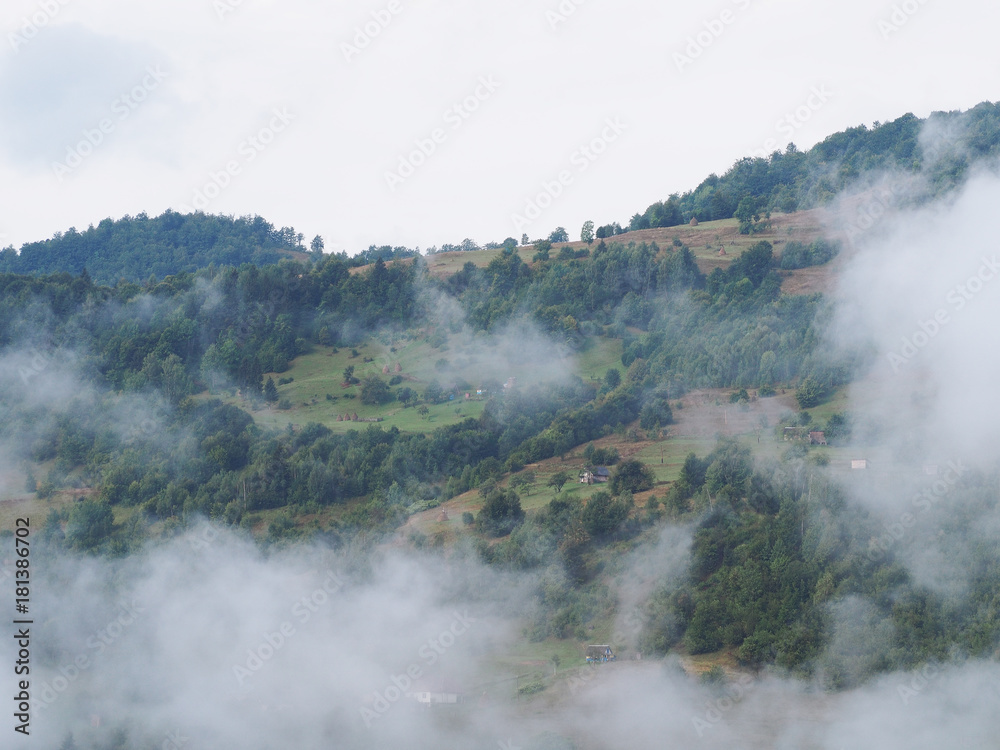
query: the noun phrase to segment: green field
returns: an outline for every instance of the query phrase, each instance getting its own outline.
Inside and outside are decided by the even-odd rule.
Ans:
[[[592,383],[603,378],[609,368],[621,369],[621,340],[602,338],[591,340],[582,352],[560,359],[556,353],[546,361],[494,356],[488,339],[474,338],[470,344],[467,333],[450,334],[433,343],[423,330],[404,333],[382,334],[354,347],[315,346],[313,351],[294,360],[286,372],[265,374],[277,383],[290,377],[293,381],[278,385],[279,398],[290,407],[281,409],[276,405],[255,409],[252,414],[259,424],[282,429],[288,426],[318,422],[339,433],[365,428],[369,422],[338,421],[338,417],[358,415],[359,420],[381,418],[380,426],[408,432],[428,432],[439,427],[456,424],[467,418],[479,418],[486,400],[476,395],[476,390],[485,380],[501,383],[513,376],[521,388],[573,373]],[[361,402],[361,384],[344,387],[344,369],[354,366],[354,377],[361,381],[373,374],[387,382],[397,375],[402,381],[391,388],[394,395],[407,386],[423,400],[429,383],[436,381],[446,389],[458,385],[458,389],[440,404],[427,404],[428,414],[420,414],[418,406],[405,407],[397,400],[381,405],[366,405]],[[232,390],[212,394],[249,410],[252,406]],[[497,360],[503,361],[502,369],[497,369]]]

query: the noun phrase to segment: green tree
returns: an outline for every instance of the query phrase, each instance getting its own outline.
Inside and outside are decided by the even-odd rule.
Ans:
[[[387,383],[377,376],[371,375],[364,380],[361,390],[361,402],[367,405],[381,405],[386,403],[392,399],[392,393]]]
[[[769,350],[764,352],[761,356],[758,372],[758,381],[761,386],[770,385],[774,383],[777,363],[777,358],[774,350]]]
[[[617,495],[627,490],[633,493],[644,491],[653,488],[655,477],[651,469],[635,459],[630,459],[621,462],[616,468],[611,478],[609,486],[612,492]]]
[[[264,401],[268,403],[275,403],[278,401],[279,397],[278,391],[272,377],[269,376],[264,384],[263,393]]]
[[[795,396],[800,408],[804,409],[814,407],[821,403],[827,394],[827,390],[822,383],[812,376],[807,376],[800,384],[796,391]]]
[[[509,486],[516,491],[527,490],[534,484],[536,477],[534,470],[526,470],[512,476],[509,481]]]
[[[489,491],[477,520],[480,530],[491,536],[502,536],[506,535],[523,522],[525,514],[522,508],[518,495],[512,490],[503,491],[495,488]]]
[[[621,382],[621,372],[616,368],[609,368],[606,373],[604,379],[604,384],[608,390],[613,390],[619,386]]]
[[[564,471],[559,471],[550,477],[547,483],[547,485],[554,488],[557,493],[561,491],[562,487],[569,481],[570,477],[568,473]]]
[[[736,280],[744,278],[749,279],[753,287],[758,288],[767,276],[774,264],[772,245],[767,240],[756,243],[741,254],[730,266],[727,273],[731,279]]]
[[[425,390],[425,398],[432,403],[438,403],[443,399],[444,390],[440,384],[436,380],[432,380],[427,386]]]
[[[614,532],[628,516],[629,508],[627,504],[620,500],[614,500],[608,492],[598,491],[589,498],[581,516],[584,527],[591,536],[598,537]]]
[[[705,482],[709,462],[706,460],[699,459],[695,453],[691,452],[687,456],[682,467],[680,475],[680,480],[685,483],[694,491],[699,490]]]
[[[739,222],[739,232],[744,235],[757,233],[764,230],[769,226],[769,222],[762,222],[763,201],[758,197],[747,195],[741,199],[734,214]],[[766,211],[763,216],[764,220],[770,218],[770,212]]]
[[[593,243],[594,239],[594,228],[595,226],[593,221],[588,220],[583,225],[581,231],[581,241],[585,242],[589,245]]]
[[[113,529],[113,512],[107,501],[86,499],[74,505],[70,513],[66,536],[67,542],[75,548],[85,550],[93,549],[106,539]]]
[[[358,383],[358,379],[354,375],[355,369],[354,365],[348,365],[343,372],[343,382],[347,384],[352,385]]]
[[[558,227],[550,233],[548,240],[553,243],[564,243],[569,241],[569,236],[567,230],[563,227]]]
[[[552,243],[547,240],[540,240],[534,244],[535,253],[533,257],[533,261],[548,261],[550,258],[550,254]]]

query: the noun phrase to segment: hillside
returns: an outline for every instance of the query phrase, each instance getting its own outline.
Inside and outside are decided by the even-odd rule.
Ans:
[[[289,228],[277,229],[259,216],[237,218],[201,214],[184,215],[169,211],[152,219],[143,214],[116,220],[106,219],[82,232],[72,228],[48,240],[24,244],[17,253],[12,247],[0,251],[0,273],[31,274],[67,273],[77,275],[85,271],[98,283],[113,284],[120,279],[136,282],[194,271],[212,265],[273,264],[284,258],[304,259],[308,257],[301,244],[302,237]]]
[[[771,216],[769,229],[755,233],[752,237],[739,232],[739,221],[733,218],[702,222],[694,227],[687,223],[676,226],[630,231],[605,241],[649,243],[669,248],[676,239],[691,249],[700,271],[706,275],[716,268],[725,268],[748,247],[761,240],[770,241],[779,257],[783,245],[792,240],[807,244],[824,237],[840,240],[844,239],[843,233],[837,229],[834,217],[828,210],[820,208],[784,213],[776,213]],[[458,273],[467,262],[482,269],[504,252],[501,248],[436,253],[424,257],[429,274],[439,279]],[[782,290],[793,295],[828,291],[833,281],[833,266],[824,266],[783,272]],[[553,242],[551,254],[555,258],[564,247],[576,252],[593,250],[597,243],[573,242]],[[532,263],[537,250],[532,246],[523,246],[516,251],[524,263]],[[370,264],[351,269],[352,274],[362,273],[371,268]]]
[[[966,233],[995,195],[950,196],[922,214],[919,194],[879,230],[900,235],[872,251],[844,234],[837,208],[871,200],[863,185],[808,209],[782,211],[775,192],[749,214],[602,233],[591,242],[548,241],[418,255],[404,248],[374,247],[357,257],[299,252],[300,236],[262,221],[172,214],[124,219],[3,255],[3,264],[35,264],[31,273],[0,272],[0,531],[12,536],[18,518],[32,517],[32,552],[57,561],[140,561],[180,545],[172,576],[237,559],[230,585],[254,575],[285,596],[320,567],[349,569],[358,579],[347,593],[351,617],[367,611],[366,585],[391,570],[387,610],[424,586],[436,603],[471,599],[493,612],[482,616],[487,643],[458,674],[479,705],[503,692],[525,715],[566,704],[561,691],[580,679],[586,645],[613,643],[622,661],[606,674],[641,674],[640,658],[702,675],[708,687],[778,671],[833,693],[876,682],[887,672],[924,669],[960,655],[995,660],[1000,631],[995,458],[966,433],[990,395],[969,373],[993,373],[992,361],[979,361],[994,318],[986,262]],[[295,597],[245,625],[244,638],[274,646]],[[822,152],[847,159],[896,152],[865,130]],[[395,655],[394,677],[449,624],[411,625],[414,642]],[[950,291],[982,292],[954,322],[928,318]],[[889,373],[883,357],[914,324],[921,326],[901,371]],[[882,307],[886,288],[903,299],[934,268],[924,296],[901,312]],[[875,131],[912,156],[910,123]],[[136,265],[170,255],[172,272],[138,274]],[[247,574],[254,555],[286,575]],[[113,269],[131,268],[137,281],[121,282]],[[960,269],[937,262],[944,246]],[[971,319],[973,336],[950,336]],[[409,604],[423,623],[427,604]],[[357,704],[373,705],[374,684]],[[835,335],[846,314],[850,336]]]

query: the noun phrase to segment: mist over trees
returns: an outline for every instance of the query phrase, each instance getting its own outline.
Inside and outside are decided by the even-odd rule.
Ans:
[[[772,666],[829,690],[847,690],[886,673],[962,658],[994,659],[1000,636],[1000,558],[991,527],[1000,477],[995,465],[968,470],[946,486],[948,504],[927,503],[926,527],[878,511],[912,476],[834,482],[810,433],[825,446],[881,445],[936,487],[939,458],[916,449],[915,429],[879,424],[829,403],[834,392],[874,367],[863,347],[835,350],[824,337],[834,304],[819,294],[783,294],[788,271],[829,263],[840,249],[830,240],[770,242],[754,236],[772,211],[819,204],[874,168],[928,168],[930,193],[958,185],[975,156],[996,152],[996,107],[969,112],[968,156],[923,154],[915,117],[835,135],[803,155],[796,150],[741,162],[689,193],[656,203],[628,225],[633,230],[737,216],[750,238],[739,256],[708,265],[683,243],[633,242],[620,224],[583,224],[580,248],[569,247],[562,226],[536,244],[529,264],[509,238],[485,261],[436,277],[416,249],[374,245],[357,257],[327,253],[319,236],[304,253],[301,235],[258,219],[193,216],[130,217],[0,254],[0,357],[7,385],[0,393],[0,439],[5,467],[45,510],[36,548],[55,559],[123,561],[183,535],[206,519],[274,555],[300,542],[375,559],[381,544],[410,544],[432,558],[450,543],[448,565],[521,581],[518,634],[531,647],[561,639],[588,642],[609,632],[637,656],[717,654],[750,673]],[[779,388],[805,412],[757,423],[757,441],[722,436],[679,449],[671,466],[648,459],[685,417],[685,396],[713,388],[726,419]],[[523,346],[525,330],[537,336],[561,377],[527,384],[487,367],[479,384],[464,383],[450,367],[466,354],[455,341],[492,346],[504,336]],[[321,358],[326,400],[338,403],[337,426],[285,416],[283,372],[309,353]],[[366,339],[404,332],[432,351],[433,372],[419,377],[358,354]],[[962,586],[940,586],[910,562],[914,551],[938,543],[963,562]],[[392,410],[412,420],[406,429],[365,418],[364,408]],[[560,359],[593,355],[597,345],[608,345],[582,377]],[[425,536],[407,521],[419,513],[442,510]],[[637,561],[652,558],[642,592],[629,589]],[[254,417],[262,408],[285,418],[278,428]],[[324,358],[352,348],[352,363]],[[454,498],[462,524],[440,505]],[[479,250],[471,239],[448,249]],[[923,407],[915,387],[908,408]],[[617,627],[627,601],[627,630]],[[867,508],[852,495],[877,498]],[[453,423],[434,422],[446,410]]]
[[[963,184],[975,163],[1000,155],[1000,104],[985,102],[965,112],[936,112],[924,120],[908,114],[890,122],[859,126],[831,135],[804,153],[791,144],[784,152],[742,158],[721,176],[712,174],[694,189],[651,204],[643,212],[634,214],[628,225],[629,231],[686,224],[693,218],[704,221],[738,217],[749,233],[763,214],[776,211],[789,212],[825,205],[841,192],[862,181],[865,175],[897,171],[905,174],[923,171],[927,178],[926,201]],[[945,144],[921,145],[920,135],[925,127],[958,133],[955,139]],[[596,237],[611,236],[607,227],[600,228]]]

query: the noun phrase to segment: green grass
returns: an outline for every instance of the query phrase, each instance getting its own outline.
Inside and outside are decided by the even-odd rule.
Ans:
[[[292,382],[278,386],[279,399],[290,401],[291,409],[280,409],[275,405],[253,411],[256,422],[282,430],[288,426],[318,422],[339,433],[365,428],[368,423],[336,420],[338,416],[358,414],[359,419],[382,418],[381,427],[397,427],[400,431],[426,433],[438,428],[481,416],[486,401],[477,397],[474,390],[487,379],[501,383],[514,376],[522,387],[538,383],[560,370],[552,360],[512,362],[498,371],[488,342],[476,341],[471,355],[462,334],[449,334],[441,346],[433,347],[424,331],[413,331],[405,333],[380,334],[354,347],[315,346],[313,351],[295,359],[286,372],[264,374],[277,382],[292,377]],[[361,384],[343,387],[343,372],[349,365],[354,367],[354,377],[361,381],[373,374],[387,381],[398,374],[404,380],[391,388],[394,395],[403,387],[410,387],[423,399],[429,382],[436,381],[443,386],[464,385],[451,401],[428,405],[428,414],[421,415],[416,407],[405,408],[396,400],[383,405],[366,405],[361,402]],[[586,380],[602,379],[609,368],[623,369],[621,363],[622,344],[620,340],[596,338],[582,352],[565,362],[566,366]],[[250,408],[230,390],[212,395],[245,408]],[[401,368],[401,373],[394,372],[397,362]]]
[[[577,372],[582,379],[588,382],[595,380],[602,380],[609,369],[613,368],[617,369],[624,375],[625,369],[621,361],[623,347],[621,339],[601,338],[590,339],[584,350],[578,353],[578,361]]]
[[[830,399],[815,407],[804,410],[812,416],[812,420],[811,425],[815,425],[814,429],[821,428],[833,414],[847,411],[850,403],[847,387],[841,387],[836,390]]]
[[[460,251],[456,252],[441,253],[425,257],[430,273],[436,276],[452,275],[460,271],[466,262],[471,262],[478,267],[485,267],[495,258],[502,254],[502,249],[493,249],[464,252]],[[523,262],[530,264],[535,253],[534,247],[526,246],[517,250],[519,256]]]
[[[693,452],[701,457],[712,451],[716,444],[714,439],[694,437],[668,437],[663,440],[657,441],[646,447],[635,457],[654,471],[657,485],[674,482],[679,478],[684,461],[688,454]]]

